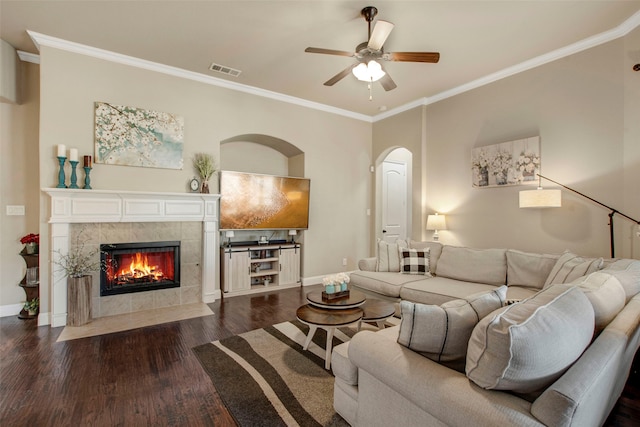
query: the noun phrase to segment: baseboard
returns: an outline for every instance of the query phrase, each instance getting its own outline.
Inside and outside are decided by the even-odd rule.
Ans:
[[[335,273],[331,273],[319,276],[305,277],[302,280],[302,285],[305,286],[309,286],[313,285],[322,284],[323,282],[323,278],[330,275],[337,274]],[[354,271],[348,271],[344,273],[349,274]]]
[[[18,304],[14,304],[4,305],[0,306],[0,317],[17,316],[23,308],[24,304],[20,303],[16,303]]]

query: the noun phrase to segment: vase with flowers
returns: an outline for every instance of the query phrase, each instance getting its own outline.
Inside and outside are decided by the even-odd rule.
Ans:
[[[507,179],[509,175],[509,171],[512,167],[513,159],[511,153],[505,150],[498,150],[494,155],[491,162],[491,168],[497,185],[503,185],[507,184]]]
[[[30,234],[23,236],[20,240],[21,243],[25,245],[25,249],[26,253],[30,255],[38,253],[39,241],[39,234],[30,233]]]
[[[80,231],[76,238],[75,244],[71,245],[70,250],[66,253],[60,251],[56,251],[57,255],[53,257],[53,262],[58,268],[67,278],[67,325],[72,326],[80,326],[90,322],[92,315],[92,306],[91,302],[92,294],[92,273],[99,271],[104,268],[104,264],[100,259],[100,254],[99,250],[92,251],[87,248],[87,240],[82,238],[83,231]]]
[[[193,166],[200,176],[202,180],[202,184],[201,193],[209,193],[209,180],[213,175],[216,171],[216,168],[214,158],[211,154],[203,153],[197,153],[194,157],[193,162]]]
[[[348,274],[344,273],[339,273],[334,275],[328,276],[323,278],[324,292],[323,290],[322,295],[323,299],[333,299],[345,297],[349,297],[348,283],[350,282],[350,278]]]
[[[472,167],[474,174],[474,184],[480,187],[488,186],[489,182],[488,175],[488,168],[490,164],[490,159],[487,150],[483,148],[474,151],[472,161]]]
[[[535,180],[535,174],[539,171],[540,165],[540,156],[534,152],[528,151],[522,151],[516,162],[516,169],[520,172],[523,181],[531,181]]]

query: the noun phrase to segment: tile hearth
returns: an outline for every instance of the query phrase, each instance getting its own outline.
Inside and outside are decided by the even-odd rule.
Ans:
[[[70,326],[65,327],[56,341],[58,342],[118,332],[165,323],[205,316],[214,314],[207,304],[203,303],[195,303],[136,312],[112,316],[103,317],[94,319],[86,325],[76,327]]]

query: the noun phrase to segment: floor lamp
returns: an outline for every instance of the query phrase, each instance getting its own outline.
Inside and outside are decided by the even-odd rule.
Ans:
[[[564,188],[590,200],[595,203],[606,208],[606,209],[610,210],[609,217],[610,241],[610,250],[611,258],[615,258],[614,237],[614,215],[617,214],[640,225],[640,221],[630,217],[613,208],[590,197],[580,192],[544,176],[538,174],[538,177],[547,180],[556,184]]]

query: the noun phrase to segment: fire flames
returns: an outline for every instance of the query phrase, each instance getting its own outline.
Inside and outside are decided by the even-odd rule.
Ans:
[[[132,258],[129,266],[125,266],[117,273],[116,278],[117,281],[126,283],[144,281],[158,281],[163,279],[164,275],[163,271],[156,265],[149,265],[147,254],[137,253]]]

